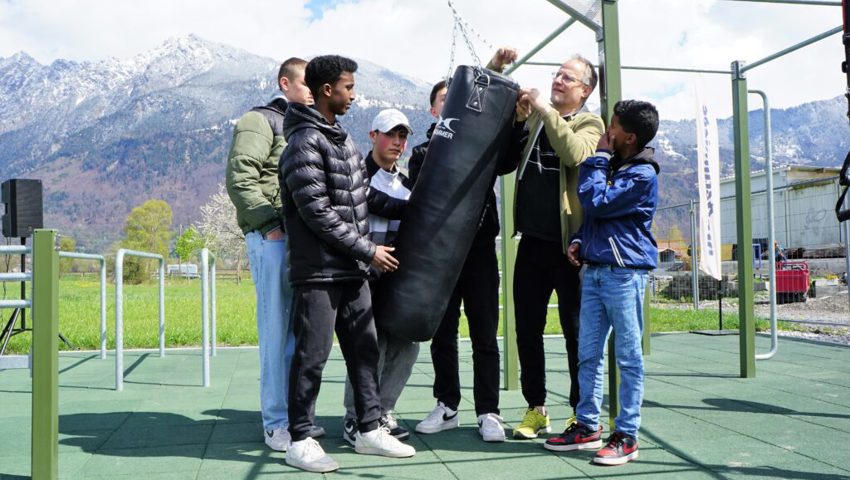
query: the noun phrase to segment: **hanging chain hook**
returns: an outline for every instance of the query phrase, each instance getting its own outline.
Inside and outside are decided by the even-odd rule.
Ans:
[[[461,32],[467,47],[478,69],[482,69],[482,64],[480,58],[477,54],[471,40],[472,34],[482,43],[492,51],[494,48],[492,44],[485,39],[467,22],[463,18],[457,10],[451,0],[447,0],[449,8],[451,9],[454,19],[454,27],[452,49],[452,68],[453,66],[457,29]]]

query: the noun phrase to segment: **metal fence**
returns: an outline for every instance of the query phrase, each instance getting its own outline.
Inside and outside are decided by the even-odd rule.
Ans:
[[[778,303],[805,301],[805,297],[818,294],[816,282],[822,282],[833,290],[842,290],[840,284],[848,269],[848,227],[838,223],[833,210],[839,192],[837,178],[829,177],[799,182],[774,189],[774,209],[775,237],[788,261],[778,265],[776,285],[781,289],[776,295]],[[736,217],[734,195],[721,198],[722,224],[721,228],[723,280],[718,281],[699,272],[697,261],[691,248],[698,236],[698,201],[658,208],[654,221],[653,230],[659,249],[659,265],[652,275],[651,296],[653,304],[689,304],[699,309],[699,302],[715,301],[721,298],[738,299],[737,252],[735,221]],[[769,268],[774,258],[774,250],[768,241],[768,222],[766,193],[763,188],[752,193],[752,222],[753,242],[749,247],[753,252],[754,292],[761,301],[769,301]],[[804,267],[796,261],[805,261],[807,285],[797,285],[804,276],[799,272]],[[850,306],[850,295],[845,297]]]

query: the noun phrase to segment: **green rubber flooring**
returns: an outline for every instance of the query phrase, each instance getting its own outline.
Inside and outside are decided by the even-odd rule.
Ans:
[[[639,460],[618,468],[591,465],[592,452],[558,454],[542,449],[543,439],[486,444],[478,437],[472,400],[471,353],[468,342],[461,342],[461,376],[464,386],[460,429],[430,435],[412,435],[409,441],[417,450],[415,458],[397,460],[358,454],[341,439],[344,365],[339,349],[335,347],[326,369],[317,408],[317,422],[328,430],[321,443],[342,467],[330,476],[342,478],[395,479],[554,479],[577,478],[716,479],[739,478],[792,479],[850,479],[850,348],[796,340],[780,339],[779,352],[772,360],[758,362],[756,379],[739,379],[738,336],[711,337],[688,334],[654,335],[650,354],[646,359],[646,386]],[[155,352],[128,352],[125,358],[125,390],[114,391],[114,356],[102,361],[94,352],[60,354],[59,445],[60,478],[227,479],[318,478],[284,465],[283,454],[268,450],[262,442],[258,394],[258,354],[255,348],[220,349],[212,361],[212,387],[201,388],[201,362],[198,350],[168,350],[163,359]],[[0,479],[30,478],[31,384],[27,370],[0,370]],[[410,429],[434,407],[431,391],[432,373],[427,345],[422,346],[420,359],[397,407],[402,422]],[[560,431],[568,414],[568,375],[562,339],[546,339],[550,412],[554,431]],[[508,427],[518,423],[525,407],[520,391],[501,391],[502,414]],[[769,339],[758,337],[758,351],[767,351]]]

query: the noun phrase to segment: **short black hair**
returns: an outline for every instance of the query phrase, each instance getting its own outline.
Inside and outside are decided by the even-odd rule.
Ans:
[[[636,100],[621,100],[616,103],[614,107],[614,113],[618,118],[620,124],[626,132],[636,134],[638,147],[642,149],[654,138],[657,132],[659,123],[658,113],[655,106],[648,102]]]
[[[290,80],[294,80],[293,77],[296,69],[303,70],[307,64],[307,61],[297,57],[292,57],[281,63],[278,74],[278,81],[280,81],[284,76]]]
[[[332,84],[336,83],[344,72],[355,73],[358,67],[357,63],[351,59],[337,55],[326,55],[313,58],[307,65],[305,72],[305,82],[315,98],[318,98],[321,87],[325,84]]]
[[[441,80],[433,86],[430,95],[430,104],[433,108],[438,92],[447,87],[447,83],[445,80]]]

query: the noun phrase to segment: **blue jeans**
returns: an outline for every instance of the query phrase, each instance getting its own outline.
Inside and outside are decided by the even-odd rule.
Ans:
[[[282,240],[266,240],[257,230],[245,234],[252,278],[254,282],[257,300],[257,322],[260,362],[260,396],[263,425],[266,430],[270,430],[288,427],[289,421],[287,404],[290,366],[295,346],[295,337],[292,330],[291,309],[293,293],[287,277],[287,259],[286,237]]]
[[[643,315],[643,298],[648,276],[647,271],[615,266],[590,265],[585,272],[582,285],[579,338],[579,373],[580,399],[577,409],[577,422],[594,429],[598,428],[603,392],[604,370],[604,351],[608,336],[613,327],[615,338],[616,361],[620,371],[620,388],[619,393],[620,411],[615,420],[615,429],[636,438],[640,424],[640,411],[643,395],[643,360],[642,349]]]

